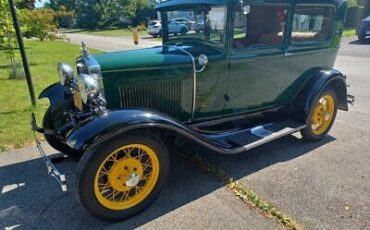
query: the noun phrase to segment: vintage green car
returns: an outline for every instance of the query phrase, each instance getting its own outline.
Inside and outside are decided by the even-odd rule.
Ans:
[[[73,156],[82,155],[77,171],[76,188],[81,203],[88,212],[97,217],[109,220],[120,220],[133,216],[145,208],[157,197],[169,174],[171,154],[168,149],[178,137],[193,142],[195,146],[203,146],[216,153],[230,155],[239,154],[287,135],[300,131],[306,141],[319,141],[327,135],[335,120],[338,109],[348,111],[348,104],[354,100],[347,93],[346,76],[333,68],[339,47],[348,4],[343,0],[168,0],[158,4],[156,9],[161,13],[163,46],[144,49],[91,55],[84,44],[81,57],[76,62],[77,74],[68,65],[58,64],[61,81],[41,92],[40,98],[50,98],[50,107],[46,113],[42,128],[37,127],[34,117],[32,122],[34,130],[44,133],[49,144],[59,151]],[[204,22],[202,27],[184,34],[170,34],[168,22],[177,17],[185,17],[190,20]],[[39,148],[50,172],[66,190],[65,178],[45,155],[38,142]]]

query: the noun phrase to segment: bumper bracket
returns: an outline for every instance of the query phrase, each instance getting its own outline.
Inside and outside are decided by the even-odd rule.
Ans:
[[[35,115],[36,114],[32,113],[31,118],[31,124],[32,130],[34,134],[36,145],[43,160],[44,161],[48,171],[48,175],[54,178],[58,183],[60,185],[63,192],[66,192],[67,190],[66,178],[65,175],[60,172],[52,162],[52,161],[46,154],[41,145],[41,143],[37,137],[36,132],[39,132],[44,133],[44,129],[38,127],[36,122]]]

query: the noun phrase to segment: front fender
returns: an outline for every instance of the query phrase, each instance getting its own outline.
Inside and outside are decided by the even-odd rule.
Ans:
[[[172,131],[195,141],[209,148],[218,152],[224,152],[223,148],[216,143],[212,143],[200,135],[200,134],[169,116],[159,112],[151,110],[129,109],[110,112],[103,116],[94,118],[93,120],[84,125],[77,127],[67,134],[66,143],[75,150],[83,151],[93,144],[101,143],[115,136],[135,130],[150,128],[158,128],[164,130]]]
[[[72,96],[67,87],[65,87],[60,83],[56,83],[52,85],[51,85],[41,92],[39,99],[46,98],[48,98],[50,102],[51,118],[52,118],[53,126],[54,129],[57,130],[64,126],[68,121],[66,120],[65,113],[69,111],[73,108],[74,105]]]
[[[346,77],[342,73],[337,70],[333,69],[322,69],[314,72],[310,74],[306,83],[303,88],[300,92],[295,98],[293,104],[292,119],[298,122],[305,123],[309,115],[310,111],[318,96],[328,87],[332,87],[335,91],[337,96],[338,102],[338,109],[348,111],[347,90]]]
[[[67,91],[66,87],[62,86],[61,83],[54,83],[42,91],[40,95],[39,94],[39,99],[46,98],[48,98],[50,102],[51,107],[55,107],[62,103],[68,98],[69,98],[68,93],[69,95],[68,89]]]

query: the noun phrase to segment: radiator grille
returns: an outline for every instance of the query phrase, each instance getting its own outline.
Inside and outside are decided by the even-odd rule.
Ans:
[[[119,86],[120,104],[121,108],[128,107],[133,107],[148,108],[158,110],[170,114],[177,114],[182,112],[181,102],[182,88],[181,82],[177,81],[159,81],[161,82],[150,83],[128,84],[122,84]]]

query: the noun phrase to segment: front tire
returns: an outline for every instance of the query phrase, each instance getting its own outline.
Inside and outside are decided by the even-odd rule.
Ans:
[[[313,142],[322,140],[329,132],[336,118],[337,112],[337,97],[335,91],[331,88],[326,88],[317,98],[311,109],[308,117],[306,123],[306,128],[301,131],[302,136],[306,141]]]
[[[169,170],[169,155],[167,149],[158,137],[149,134],[133,134],[126,136],[120,136],[93,147],[85,153],[80,162],[78,167],[76,185],[79,199],[85,209],[94,216],[105,220],[118,221],[126,219],[142,211],[151,204],[158,195],[164,184],[168,176]]]

